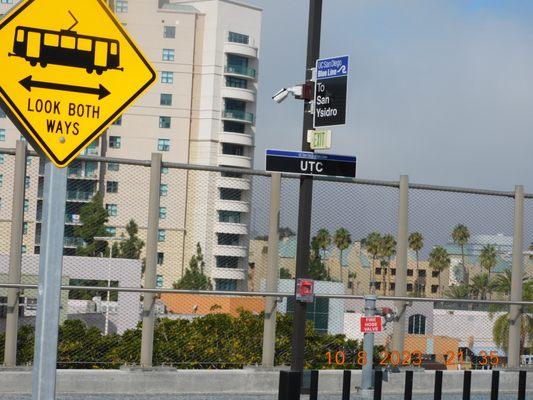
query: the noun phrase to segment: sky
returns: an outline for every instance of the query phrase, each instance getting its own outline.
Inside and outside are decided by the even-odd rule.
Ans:
[[[409,174],[411,182],[504,190],[512,190],[516,184],[523,184],[528,192],[533,192],[533,23],[533,2],[520,0],[401,0],[324,0],[321,48],[321,57],[350,55],[347,120],[346,126],[333,127],[331,153],[353,155],[358,159],[357,178],[397,180],[400,174]],[[263,8],[255,160],[255,168],[264,169],[264,153],[267,148],[299,150],[301,143],[303,102],[290,98],[277,105],[270,97],[280,88],[302,83],[305,76],[308,0],[246,0]]]

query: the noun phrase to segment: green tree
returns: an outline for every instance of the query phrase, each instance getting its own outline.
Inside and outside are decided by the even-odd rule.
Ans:
[[[382,237],[381,244],[380,255],[382,259],[381,265],[383,270],[382,271],[383,276],[382,280],[383,284],[383,291],[384,295],[387,295],[387,287],[389,283],[387,279],[388,275],[388,270],[390,266],[391,258],[395,256],[396,252],[396,247],[397,243],[393,235],[387,234]]]
[[[421,249],[422,249],[424,245],[423,238],[422,234],[418,232],[414,232],[409,235],[408,239],[409,247],[411,250],[415,252],[416,258],[416,271],[415,275],[418,279],[419,273],[419,253]],[[417,281],[415,288],[415,293],[417,296],[421,289]]]
[[[380,233],[376,232],[372,232],[364,239],[363,239],[361,244],[372,257],[372,266],[370,276],[371,293],[374,294],[375,292],[375,263],[381,253],[381,248],[382,238]]]
[[[288,268],[282,267],[280,269],[280,279],[292,279],[292,276]]]
[[[444,247],[440,246],[435,246],[432,250],[429,255],[429,265],[431,269],[439,273],[438,274],[439,290],[441,297],[443,292],[442,289],[442,285],[441,281],[442,273],[445,269],[450,267],[451,261],[449,255],[447,251]]]
[[[351,284],[351,293],[354,294],[356,283],[355,281],[357,277],[357,273],[355,272],[350,272],[348,275],[348,280]]]
[[[322,252],[322,258],[325,259],[326,254],[326,250],[330,247],[332,239],[330,234],[328,230],[324,228],[322,228],[317,232],[316,239],[319,247]],[[331,276],[331,272],[328,264],[327,271],[328,275]]]
[[[524,354],[525,347],[528,347],[530,354],[533,350],[533,307],[529,306],[525,306],[521,315],[520,316],[520,354]],[[510,313],[507,312],[496,317],[493,327],[493,339],[496,345],[508,353],[508,345],[510,321]],[[523,290],[522,297],[523,301],[533,301],[533,283],[530,279],[523,282]],[[507,290],[506,284],[502,281],[503,285],[500,286],[496,285],[497,290],[500,288]],[[489,315],[492,319],[497,315],[492,312]]]
[[[491,285],[489,279],[488,273],[481,273],[472,277],[471,282],[469,286],[471,296],[480,300],[487,300],[487,295],[491,290]]]
[[[132,259],[139,259],[145,242],[138,237],[138,226],[132,218],[126,226],[126,231],[128,235],[127,239],[119,244],[119,254],[121,258]]]
[[[173,288],[176,289],[199,290],[211,290],[213,289],[211,281],[204,273],[205,262],[203,260],[203,255],[200,243],[197,243],[197,248],[196,255],[192,256],[188,267],[183,275],[178,282],[173,283]]]
[[[95,241],[94,237],[108,236],[105,225],[108,221],[108,214],[103,205],[103,195],[98,191],[89,203],[80,208],[80,219],[81,225],[75,227],[74,231],[75,235],[84,241],[84,245],[80,246],[76,249],[76,255],[80,256],[95,257],[105,255],[108,251],[108,245],[106,241]]]
[[[469,284],[468,273],[466,268],[464,247],[468,242],[470,238],[470,234],[469,230],[466,225],[461,224],[457,224],[454,228],[452,232],[452,240],[461,247],[462,266],[463,274],[463,283]]]
[[[486,244],[482,249],[479,256],[479,260],[481,267],[487,270],[488,275],[488,279],[490,282],[490,277],[491,271],[497,264],[497,254],[496,247],[491,244]]]
[[[351,235],[345,228],[341,227],[335,233],[333,238],[333,242],[334,242],[339,251],[339,267],[340,279],[343,284],[342,259],[343,251],[347,249],[351,245],[352,241]]]
[[[320,254],[321,246],[317,236],[314,236],[311,241],[310,257],[309,270],[309,276],[313,279],[319,281],[330,281],[331,279],[329,272],[324,265]]]
[[[465,299],[469,298],[470,293],[470,289],[468,285],[464,284],[461,284],[457,285],[453,285],[448,288],[444,293],[445,297],[453,299]]]

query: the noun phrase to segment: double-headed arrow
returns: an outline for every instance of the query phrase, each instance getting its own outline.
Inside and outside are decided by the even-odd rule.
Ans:
[[[99,100],[104,98],[110,94],[110,93],[104,86],[100,84],[98,88],[91,88],[80,86],[71,85],[55,83],[38,81],[33,80],[31,75],[18,82],[26,89],[31,92],[32,87],[73,92],[91,94],[98,95]]]

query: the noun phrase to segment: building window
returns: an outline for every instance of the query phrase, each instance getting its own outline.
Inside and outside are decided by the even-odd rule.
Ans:
[[[5,158],[3,154],[0,154],[0,164],[4,164],[4,162]]]
[[[156,287],[159,288],[163,287],[164,281],[164,279],[162,275],[157,275],[156,278]]]
[[[164,38],[175,38],[176,31],[176,27],[174,26],[164,26],[164,30],[163,34]]]
[[[408,320],[408,333],[411,334],[425,334],[426,330],[426,317],[423,315],[419,314],[415,314],[415,315],[410,316]]]
[[[165,207],[160,207],[159,210],[159,218],[162,219],[166,219],[167,215],[167,208]]]
[[[329,298],[315,298],[314,303],[307,303],[307,313],[306,311],[307,320],[312,321],[314,326],[315,331],[321,333],[327,333],[328,329],[329,309]],[[295,302],[294,297],[287,298],[287,314],[293,314],[295,307]]]
[[[0,109],[0,118],[6,118],[6,114],[2,109],[1,107]]]
[[[223,143],[222,146],[222,154],[239,156],[243,156],[244,154],[244,146],[230,143]]]
[[[109,162],[107,166],[108,171],[119,171],[120,165],[120,164],[112,162]]]
[[[223,126],[223,132],[240,133],[245,133],[245,124],[232,121],[224,121]]]
[[[162,71],[161,74],[161,83],[172,84],[173,82],[173,72],[167,71]]]
[[[109,216],[117,216],[118,212],[118,206],[115,204],[106,204],[106,209]]]
[[[160,189],[160,196],[167,196],[168,194],[168,184],[161,184]]]
[[[234,223],[240,223],[241,221],[241,213],[236,211],[229,211],[223,210],[225,211],[218,211],[219,217],[219,222]]]
[[[413,290],[413,284],[411,283],[407,283],[407,290],[408,292],[412,292]]]
[[[241,199],[242,191],[239,189],[224,188],[220,188],[220,199],[225,200],[229,200],[240,201]]]
[[[24,222],[23,225],[23,235],[26,235],[28,232],[28,222]]]
[[[376,268],[375,271],[375,275],[381,275],[382,271],[382,268]]]
[[[243,89],[247,89],[247,80],[245,79],[228,76],[227,78],[226,76],[226,86],[229,87],[239,88]]]
[[[157,255],[157,265],[162,265],[164,261],[164,253],[162,252],[158,252]]]
[[[440,273],[441,272],[437,270],[433,270],[432,273],[432,277],[435,278],[439,277]]]
[[[243,174],[242,173],[232,172],[227,172],[223,171],[222,173],[221,171],[221,177],[236,178],[242,178],[243,176]]]
[[[381,282],[375,282],[375,286],[376,290],[381,290]]]
[[[225,256],[217,256],[216,259],[216,264],[217,268],[229,268],[234,269],[239,267],[239,257]]]
[[[394,268],[390,269],[390,274],[393,276],[397,275],[396,274],[396,270],[397,269]]]
[[[161,167],[161,174],[164,174],[165,175],[169,173],[169,168],[167,167]]]
[[[431,285],[431,293],[437,293],[438,291],[439,285]]]
[[[229,42],[245,44],[249,44],[249,36],[247,35],[242,34],[229,31],[228,40]]]
[[[163,229],[158,229],[158,242],[164,242],[166,238],[166,231]]]
[[[29,157],[31,156],[27,157],[26,165],[29,166],[31,165],[33,157]]]
[[[118,191],[118,182],[116,181],[107,181],[106,185],[106,189],[107,193],[117,193]]]
[[[159,128],[162,128],[167,129],[171,127],[171,118],[167,116],[160,116],[159,119]]]
[[[225,99],[225,109],[229,111],[245,112],[246,110],[246,102],[240,100],[230,99]]]
[[[118,117],[112,124],[113,125],[121,126],[122,124],[122,116]]]
[[[217,240],[218,245],[238,246],[240,242],[240,236],[236,234],[219,233],[217,234],[218,238],[218,242]]]
[[[229,279],[215,279],[215,290],[226,291],[236,291],[237,289],[237,280]]]
[[[115,8],[117,13],[124,13],[128,12],[128,1],[126,0],[116,0],[116,8]]]
[[[27,176],[25,178],[25,189],[28,189],[30,186],[30,178],[31,177]]]
[[[28,212],[29,210],[29,201],[28,199],[24,199],[24,207],[23,205],[24,212]]]
[[[109,136],[109,147],[115,149],[120,149],[121,147],[121,137],[119,136]]]
[[[165,151],[165,152],[170,150],[170,139],[158,139],[158,145],[157,147],[158,151]]]
[[[5,129],[0,129],[0,141],[5,141]]]
[[[0,3],[5,4],[12,4],[13,2],[13,0],[0,0]]]
[[[390,283],[389,286],[389,290],[393,291],[394,289],[395,291],[395,283]]]
[[[418,272],[418,276],[421,277],[426,277],[426,270],[419,270]]]
[[[174,61],[175,54],[175,50],[173,49],[163,49],[162,52],[162,60],[165,61]]]
[[[27,247],[26,245],[22,245],[21,248],[21,253],[23,254],[27,253]]]
[[[407,276],[413,276],[413,269],[408,269],[407,272]]]
[[[3,174],[0,174],[0,187],[4,186],[3,185]]]
[[[162,93],[160,95],[160,105],[165,106],[171,106],[172,104],[172,94]]]
[[[113,227],[109,226],[105,228],[108,235],[108,236],[115,237],[116,237],[116,227]]]

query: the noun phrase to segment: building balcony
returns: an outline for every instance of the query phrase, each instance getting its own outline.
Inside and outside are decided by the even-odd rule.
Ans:
[[[94,179],[92,180],[98,179],[99,175],[98,176],[98,171],[94,170],[90,170],[78,169],[69,168],[67,174],[68,178],[75,179]]]
[[[229,143],[247,146],[253,146],[253,139],[252,135],[240,133],[224,132],[220,132],[218,136],[219,142],[225,143]]]
[[[83,246],[84,245],[84,241],[80,238],[74,237],[64,237],[64,247],[75,248],[79,246]],[[41,238],[40,234],[35,237],[35,245],[40,246]]]
[[[232,65],[229,65],[225,66],[224,71],[225,75],[238,77],[240,78],[256,80],[256,71],[255,69],[243,66]]]
[[[65,224],[70,225],[81,225],[80,216],[77,214],[65,214]],[[36,218],[36,222],[40,223],[41,221],[42,223],[42,211],[38,211]]]
[[[67,193],[67,201],[75,201],[86,202],[90,201],[93,197],[94,196],[94,192],[90,191],[68,190]]]
[[[227,245],[215,245],[214,247],[213,254],[216,256],[222,256],[241,257],[245,258],[247,254],[247,250],[246,246],[242,246],[238,245],[237,246]]]
[[[227,41],[224,45],[224,52],[228,54],[234,54],[252,58],[257,58],[258,54],[258,48],[254,46],[249,43],[248,44],[244,43],[239,43]]]
[[[215,209],[217,210],[234,211],[248,213],[250,212],[250,203],[245,201],[223,200],[218,199],[220,200],[216,200],[215,205]]]
[[[214,279],[231,279],[242,280],[246,278],[246,270],[241,268],[213,268],[210,272],[210,277]]]
[[[229,87],[227,86],[222,88],[221,93],[222,97],[240,100],[247,102],[256,102],[255,96],[255,92],[253,90],[235,87]],[[253,119],[252,122],[253,124]]]
[[[239,110],[231,110],[227,109],[229,110],[224,110],[222,113],[222,119],[227,120],[244,123],[250,124],[254,124],[254,114],[247,112]]]
[[[244,235],[248,234],[248,227],[246,224],[238,223],[234,223],[216,222],[215,225],[214,229],[216,233],[220,233],[239,234]]]
[[[252,162],[251,157],[226,154],[219,154],[218,159],[218,164],[223,165],[229,167],[234,167],[252,169]]]
[[[249,179],[245,178],[235,178],[223,177],[219,177],[217,181],[217,187],[226,188],[246,190],[250,190],[250,183]]]

